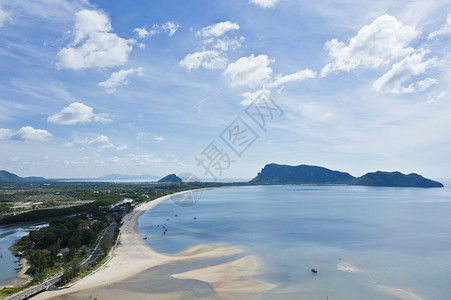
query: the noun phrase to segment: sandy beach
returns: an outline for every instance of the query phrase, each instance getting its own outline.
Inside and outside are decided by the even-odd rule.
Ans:
[[[49,299],[96,288],[104,287],[131,277],[150,268],[160,265],[182,261],[209,259],[238,254],[241,250],[233,246],[209,245],[199,245],[188,249],[172,256],[160,254],[146,245],[137,230],[139,217],[146,211],[172,196],[191,191],[187,191],[169,195],[140,205],[124,217],[120,233],[120,243],[114,251],[110,260],[95,272],[83,278],[67,288],[59,290],[43,292],[32,299]],[[174,275],[174,278],[199,280],[209,283],[219,293],[226,294],[221,286],[227,287],[229,293],[256,293],[271,289],[272,285],[256,280],[239,281],[238,278],[244,275],[248,276],[256,273],[259,265],[252,256],[247,256],[240,261],[229,262],[216,266],[199,269],[183,274]],[[213,281],[207,281],[204,277],[219,270],[225,274],[221,277],[215,277]]]

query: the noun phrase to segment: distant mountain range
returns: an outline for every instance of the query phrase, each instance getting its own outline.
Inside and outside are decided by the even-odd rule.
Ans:
[[[100,179],[111,179],[118,180],[135,179],[143,179],[156,180],[162,177],[158,176],[150,175],[133,175],[115,174],[106,174],[108,175],[103,175],[97,178]]]
[[[439,187],[443,187],[442,183],[425,178],[422,176],[414,173],[406,175],[399,172],[385,172],[379,171],[366,174],[360,177],[355,177],[346,172],[334,171],[323,167],[306,165],[292,166],[272,163],[265,166],[257,176],[248,183],[255,184],[340,184],[370,186],[401,187],[420,187],[424,188]],[[0,173],[0,183],[52,181],[43,177],[27,177],[23,178],[7,171],[2,170]],[[146,179],[151,181],[155,181],[161,177],[150,175],[134,175],[110,174],[99,177],[99,179],[111,180],[136,179]],[[173,173],[158,180],[158,183],[180,183],[183,181]]]
[[[379,171],[372,173],[368,173],[360,177],[355,177],[345,172],[335,171],[322,167],[306,165],[293,166],[276,164],[272,163],[265,166],[250,183],[259,184],[345,184],[350,185],[373,186],[398,187],[420,187],[424,188],[437,187],[443,187],[442,183],[425,178],[420,175],[414,173],[406,175],[399,172],[385,172]]]

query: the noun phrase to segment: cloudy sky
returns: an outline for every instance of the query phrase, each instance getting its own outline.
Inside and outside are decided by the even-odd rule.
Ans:
[[[22,176],[40,175],[50,178],[93,177],[112,173],[165,175],[169,173],[191,172],[200,177],[253,177],[266,163],[311,164],[347,171],[356,176],[376,170],[415,172],[434,178],[451,178],[451,2],[442,0],[408,1],[358,1],[354,0],[332,1],[260,0],[192,1],[160,0],[156,1],[0,0],[0,167]]]

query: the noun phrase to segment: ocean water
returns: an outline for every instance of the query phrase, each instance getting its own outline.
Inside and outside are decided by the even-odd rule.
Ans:
[[[144,241],[152,248],[163,253],[172,254],[198,244],[218,244],[235,245],[244,251],[243,255],[254,255],[260,266],[260,274],[253,277],[277,285],[275,289],[255,297],[271,299],[451,299],[451,189],[447,187],[439,189],[395,188],[346,186],[256,186],[223,188],[204,190],[196,205],[184,207],[178,205],[180,198],[169,199],[148,211],[140,218],[139,232],[148,238]],[[134,282],[134,287],[145,284],[145,279],[138,281],[136,277],[129,282],[125,281],[120,285],[124,288]],[[312,274],[311,268],[318,269],[318,274]],[[149,275],[156,276],[154,270],[148,270]]]

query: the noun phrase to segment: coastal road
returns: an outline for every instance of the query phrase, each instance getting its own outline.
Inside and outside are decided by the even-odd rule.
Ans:
[[[112,236],[117,226],[117,223],[115,222],[108,227],[106,229],[103,233],[90,256],[84,261],[79,265],[82,267],[86,266],[90,263],[96,260],[102,252],[101,245],[100,247],[101,241],[105,235],[106,234],[110,236]]]

